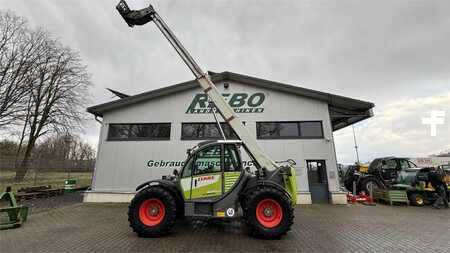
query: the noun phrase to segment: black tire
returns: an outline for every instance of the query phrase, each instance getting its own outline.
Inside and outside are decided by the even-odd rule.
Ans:
[[[287,233],[290,229],[293,223],[294,215],[294,209],[291,204],[289,197],[284,193],[274,188],[270,187],[259,187],[249,193],[247,199],[242,203],[245,203],[243,207],[244,215],[244,219],[250,230],[255,236],[265,238],[278,238],[283,235]],[[270,228],[265,226],[258,221],[257,214],[257,207],[260,202],[268,199],[275,201],[281,208],[282,212],[282,216],[281,220],[277,226]]]
[[[412,193],[408,195],[409,199],[409,200],[411,204],[411,205],[418,206],[424,206],[426,204],[426,200],[424,195],[420,193]]]
[[[365,191],[366,194],[370,194],[370,186],[368,185],[372,184],[373,185],[372,190],[373,192],[377,188],[379,189],[383,187],[382,183],[376,178],[371,176],[369,177],[363,178],[360,183],[360,188],[359,186],[360,191]],[[357,193],[359,193],[358,191]]]
[[[132,200],[129,206],[128,219],[130,223],[130,227],[141,237],[158,237],[167,234],[175,224],[177,215],[176,202],[174,198],[171,193],[164,189],[160,187],[147,187],[136,194]],[[152,226],[144,224],[144,221],[142,221],[139,214],[141,206],[144,202],[150,199],[156,199],[160,201],[164,206],[164,215],[161,221],[157,224]]]

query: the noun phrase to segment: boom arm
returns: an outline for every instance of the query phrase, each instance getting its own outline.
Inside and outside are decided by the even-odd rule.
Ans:
[[[121,0],[116,8],[131,28],[135,25],[143,25],[148,22],[153,21],[192,72],[203,90],[214,104],[225,121],[230,125],[237,135],[242,141],[250,154],[262,170],[264,168],[270,171],[275,170],[277,167],[275,163],[265,154],[256,141],[247,130],[232,108],[224,99],[208,75],[204,72],[201,69],[188,52],[154,9],[152,5],[141,10],[131,10],[126,3],[125,0]]]

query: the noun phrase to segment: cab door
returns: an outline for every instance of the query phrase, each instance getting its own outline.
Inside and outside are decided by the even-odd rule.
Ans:
[[[186,164],[181,179],[181,185],[185,199],[188,200],[215,200],[221,197],[223,193],[223,173],[222,144],[214,144],[200,149]]]
[[[223,191],[225,195],[233,188],[238,181],[242,173],[242,166],[241,161],[240,154],[236,145],[230,144],[225,144],[224,147],[224,174],[223,172],[224,182]]]
[[[185,200],[209,200],[213,201],[218,199],[232,190],[239,180],[243,172],[240,154],[237,146],[232,144],[214,144],[198,150],[186,163],[182,173],[180,182],[184,197]]]

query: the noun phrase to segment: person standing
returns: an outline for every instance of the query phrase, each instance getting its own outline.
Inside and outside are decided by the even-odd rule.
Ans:
[[[438,198],[432,206],[438,209],[439,209],[443,206],[445,208],[449,208],[449,204],[447,196],[447,186],[444,180],[444,176],[442,172],[438,169],[434,169],[436,170],[431,170],[428,177],[431,184],[436,191]]]

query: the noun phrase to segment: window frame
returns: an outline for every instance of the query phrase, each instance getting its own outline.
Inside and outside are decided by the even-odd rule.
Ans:
[[[192,177],[200,176],[203,175],[208,174],[223,173],[224,163],[223,155],[223,151],[224,145],[223,145],[219,143],[215,143],[211,145],[209,145],[197,151],[194,158],[192,165],[193,167],[191,173]],[[198,158],[199,160],[199,156],[200,152],[205,152],[203,151],[207,150],[213,148],[219,148],[219,158],[218,156],[219,162],[219,170],[217,171],[199,173],[197,174],[198,169],[199,165],[197,163]],[[201,156],[200,159],[202,159]]]
[[[286,139],[323,139],[325,138],[324,134],[323,121],[319,120],[312,120],[308,121],[259,121],[255,122],[256,124],[256,135],[257,139],[261,140],[265,140]],[[260,135],[260,131],[258,125],[262,123],[296,123],[297,125],[299,135],[297,136],[275,136],[261,137]],[[320,123],[321,132],[321,136],[302,136],[301,123]]]
[[[107,134],[106,142],[107,141],[158,141],[170,141],[171,139],[172,126],[171,122],[153,122],[149,123],[108,123]],[[129,138],[131,137],[125,138],[117,138],[111,137],[111,126],[118,125],[128,125],[128,127],[134,126],[137,125],[157,125],[160,124],[168,125],[169,127],[169,136],[167,137],[156,138],[154,137],[137,137]]]
[[[243,170],[242,160],[241,155],[239,151],[239,148],[234,144],[224,144],[223,149],[223,172],[242,172]],[[225,154],[227,150],[228,148],[230,152],[235,154],[237,168],[233,171],[231,170],[227,170],[225,160]],[[232,154],[231,156],[233,156]]]
[[[215,122],[183,122],[182,121],[181,126],[180,140],[184,141],[201,140],[221,140],[222,138],[222,136],[216,137],[198,137],[200,138],[194,137],[184,137],[183,134],[183,125],[188,124],[200,124],[207,125],[205,124],[217,125],[217,123]],[[233,140],[238,140],[239,138],[232,128],[228,123],[224,122],[220,122],[223,130],[223,125],[227,125],[234,134],[237,137],[235,138],[234,138],[230,136],[226,136],[227,140],[228,139]],[[226,135],[225,130],[224,131],[225,135]],[[245,125],[245,122],[242,123]],[[219,132],[220,135],[220,130],[218,130]]]

